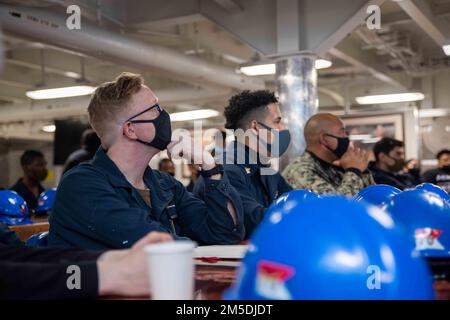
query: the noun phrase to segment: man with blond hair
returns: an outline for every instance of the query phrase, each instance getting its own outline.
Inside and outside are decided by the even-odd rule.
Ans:
[[[192,150],[193,143],[189,137],[182,137],[176,141],[171,141],[172,135],[170,116],[158,103],[158,98],[149,87],[145,85],[142,76],[124,72],[113,81],[102,84],[95,91],[88,107],[89,120],[91,125],[100,138],[101,146],[92,161],[82,164],[65,174],[59,185],[50,222],[49,245],[62,246],[72,246],[90,249],[123,248],[130,247],[141,237],[151,231],[169,232],[175,238],[189,238],[201,244],[233,244],[242,241],[244,234],[242,207],[238,194],[230,184],[221,166],[216,164],[209,153],[201,149]],[[202,199],[195,197],[185,189],[182,184],[169,175],[150,168],[148,164],[155,155],[166,148],[171,157],[182,157],[189,161],[202,159],[200,173],[206,180],[204,196]]]

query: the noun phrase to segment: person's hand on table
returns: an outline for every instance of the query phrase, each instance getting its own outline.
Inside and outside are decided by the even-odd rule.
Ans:
[[[169,233],[151,232],[134,244],[132,248],[124,250],[114,250],[108,251],[101,255],[97,261],[98,276],[99,282],[99,296],[148,296],[150,293],[147,271],[147,256],[144,247],[149,244],[173,241],[172,237]]]

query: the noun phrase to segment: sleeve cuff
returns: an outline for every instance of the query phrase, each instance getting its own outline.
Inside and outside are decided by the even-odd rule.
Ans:
[[[204,178],[205,186],[205,191],[213,191],[217,189],[218,190],[225,194],[229,194],[231,186],[229,182],[228,178],[225,172],[224,171],[222,179],[218,180],[214,180],[209,178]]]
[[[81,287],[83,291],[83,298],[97,298],[99,294],[98,289],[99,291],[98,284],[99,284],[97,264],[96,262],[86,262],[88,263],[83,263],[79,265],[81,270]]]

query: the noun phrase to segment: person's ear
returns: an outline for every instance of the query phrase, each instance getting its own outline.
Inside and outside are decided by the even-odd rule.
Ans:
[[[131,122],[126,122],[123,126],[122,125],[123,135],[133,140],[137,138],[135,134],[133,126]]]
[[[382,162],[386,162],[386,161],[388,157],[384,152],[380,152],[378,158],[379,156],[379,160]]]
[[[327,138],[326,140],[326,135],[324,133],[320,133],[318,137],[318,141],[320,145],[328,145]]]
[[[249,128],[250,129],[254,131],[256,133],[258,133],[259,129],[258,122],[256,120],[252,120],[250,123]]]

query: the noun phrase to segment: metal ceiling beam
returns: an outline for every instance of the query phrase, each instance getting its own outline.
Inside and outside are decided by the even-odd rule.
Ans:
[[[348,19],[341,25],[330,35],[315,48],[314,51],[318,56],[323,56],[340,42],[357,27],[363,23],[368,16],[367,12],[367,8],[372,5],[380,6],[387,0],[370,0],[362,6]],[[333,3],[338,6],[342,5],[337,1]],[[329,12],[332,14],[334,12]]]
[[[436,20],[438,19],[434,16],[430,7],[425,1],[421,0],[404,0],[396,2],[417,24],[427,35],[435,41],[437,45],[441,47],[446,44],[448,44],[448,41],[440,25],[441,25],[445,22]],[[444,30],[449,30],[448,28]]]
[[[72,31],[65,28],[66,22],[64,16],[30,8],[22,8],[0,5],[0,17],[5,31],[21,36],[52,44],[92,56],[143,69],[158,68],[167,72],[177,74],[181,77],[187,77],[213,85],[239,89],[259,89],[264,87],[263,81],[238,74],[231,68],[211,63],[197,58],[190,57],[169,48],[148,44],[89,24],[84,22],[82,31]]]
[[[233,0],[213,0],[217,3],[226,11],[230,14],[235,14],[239,13],[243,11],[243,8],[237,3]]]
[[[409,77],[405,75],[404,77],[397,75],[388,74],[387,72],[379,67],[383,65],[381,60],[376,54],[369,51],[363,51],[358,43],[350,39],[347,39],[329,51],[330,55],[342,60],[355,67],[362,69],[369,73],[375,78],[379,80],[400,88],[406,89],[411,86],[411,81]]]

